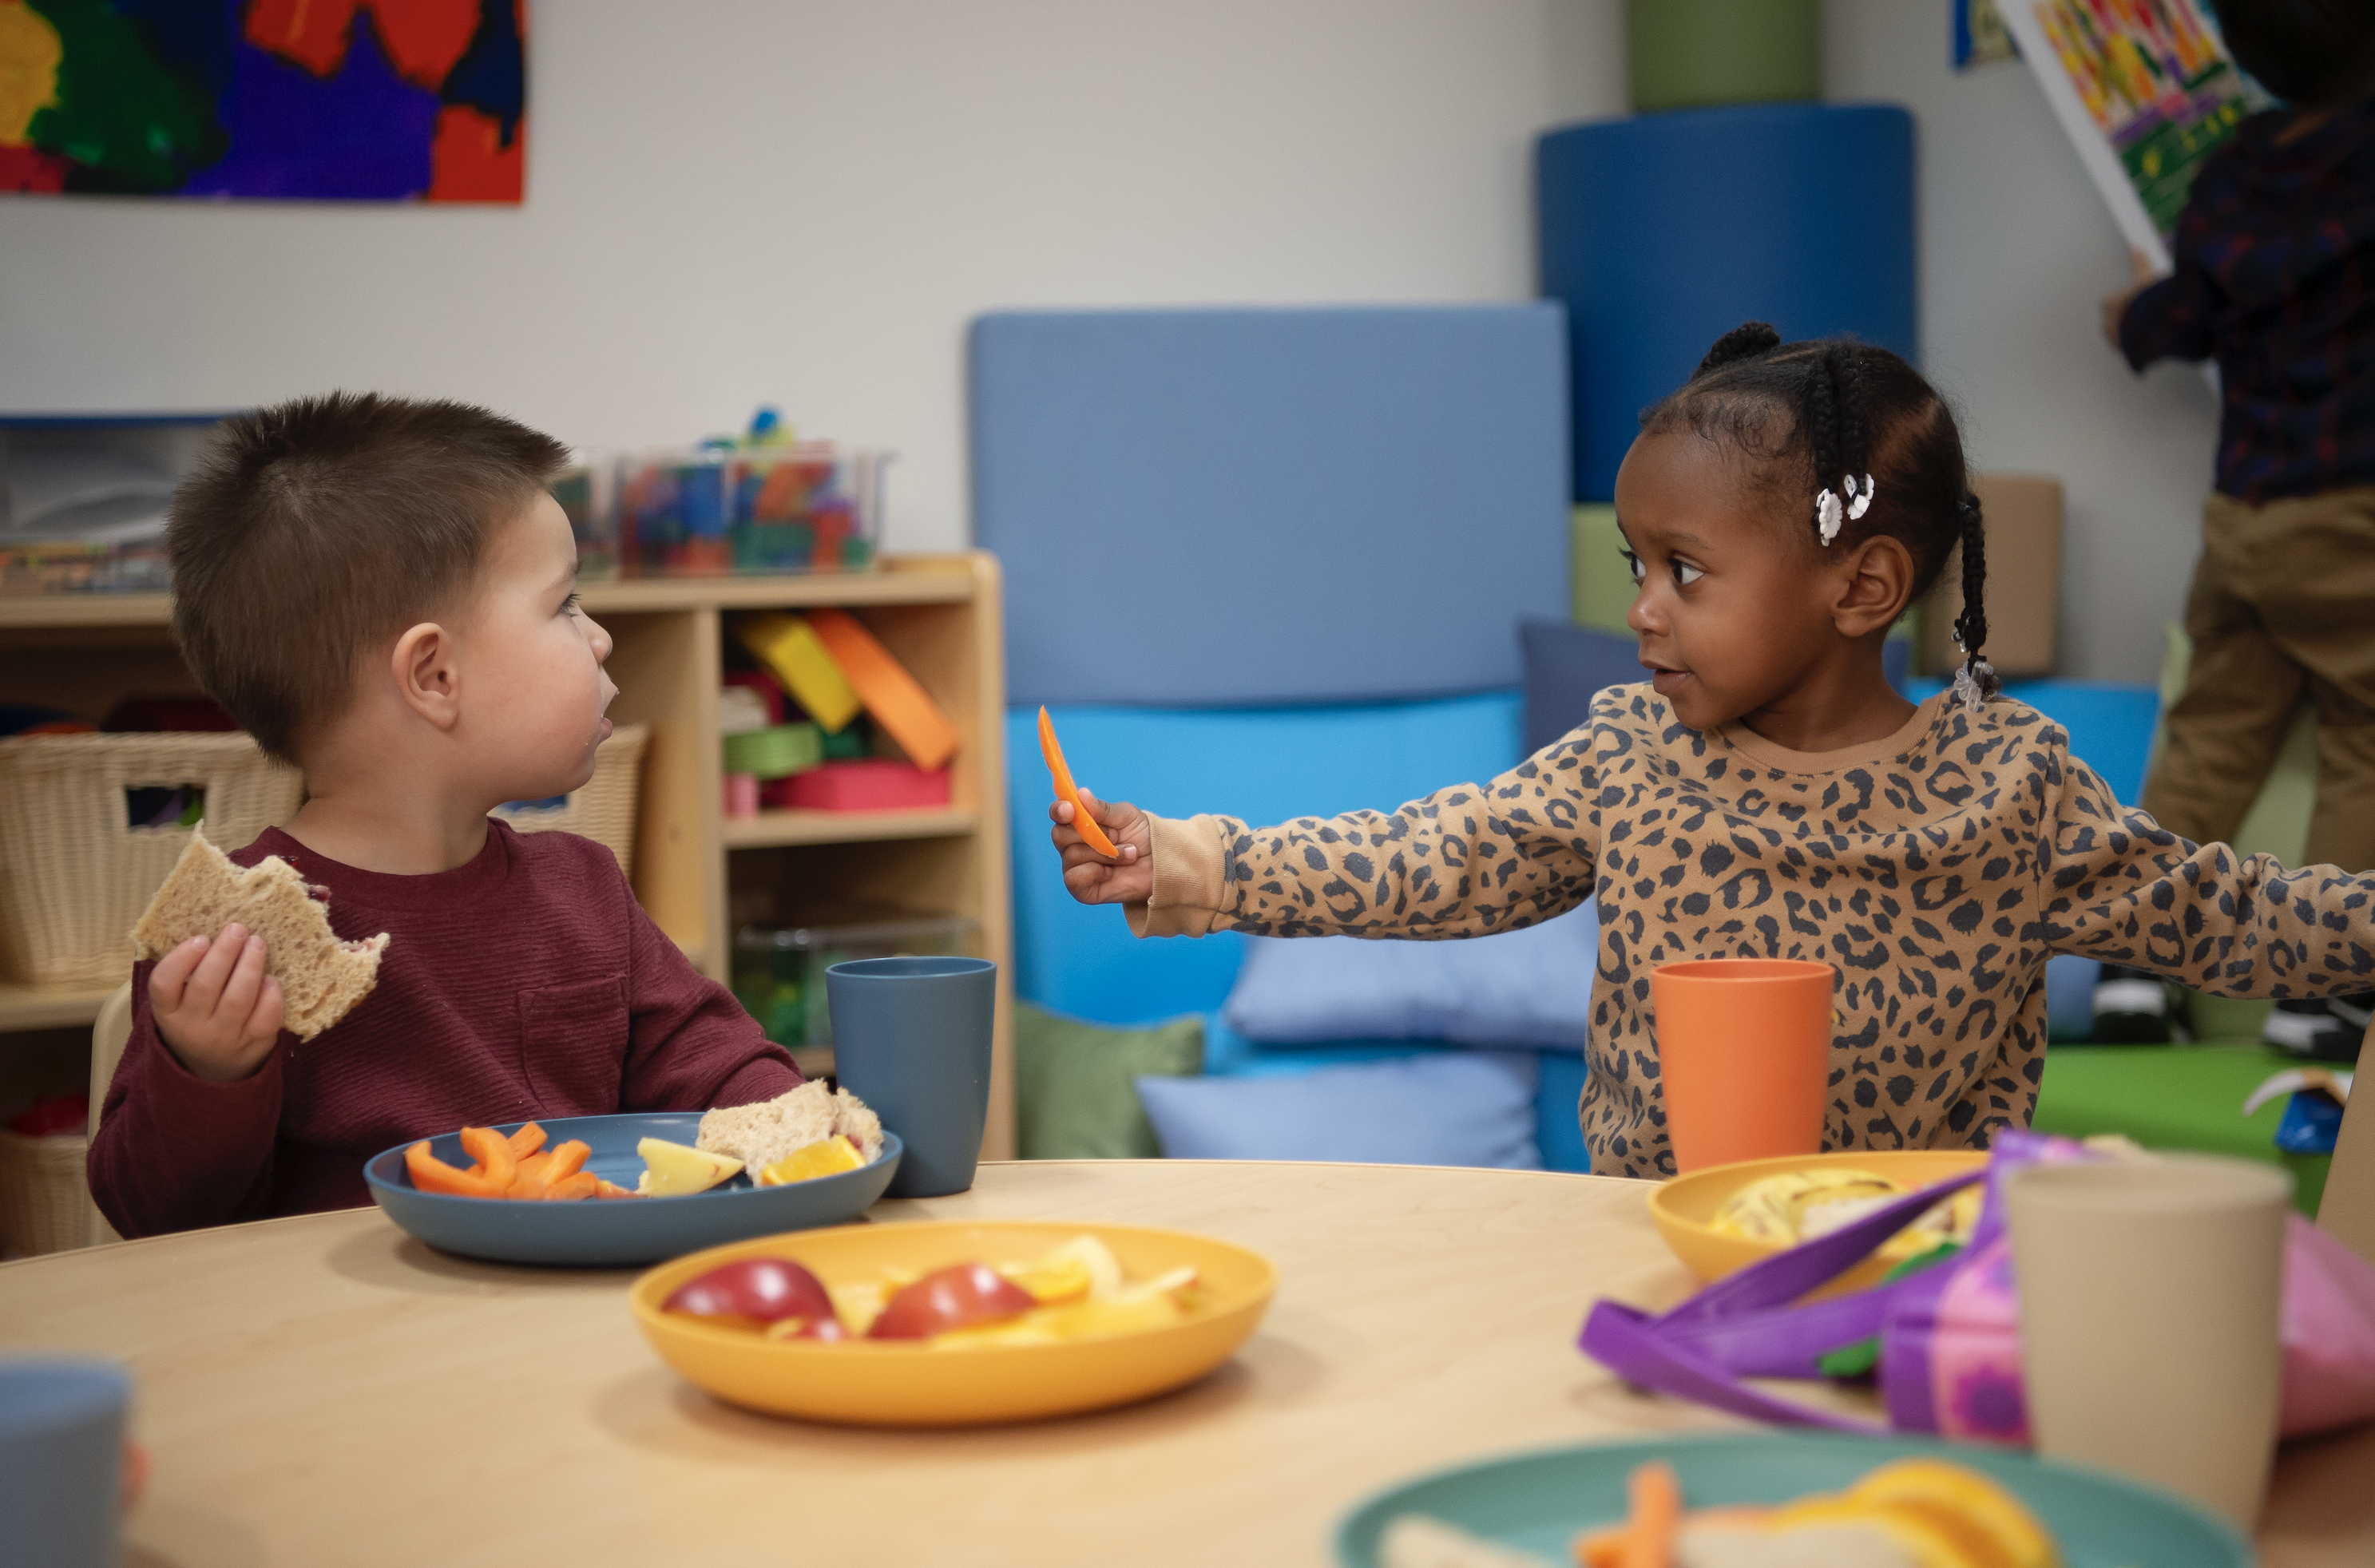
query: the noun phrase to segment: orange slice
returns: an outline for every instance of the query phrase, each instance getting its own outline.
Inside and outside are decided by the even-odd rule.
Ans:
[[[1072,806],[1075,811],[1074,827],[1092,848],[1106,857],[1119,859],[1117,850],[1083,803],[1059,746],[1046,708],[1043,704],[1039,710],[1038,731],[1042,755],[1050,772],[1058,797]]]

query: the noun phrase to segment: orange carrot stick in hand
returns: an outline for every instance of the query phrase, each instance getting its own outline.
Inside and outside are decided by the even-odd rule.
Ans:
[[[1684,1504],[1679,1480],[1671,1466],[1662,1461],[1650,1461],[1636,1467],[1628,1480],[1629,1513],[1624,1542],[1617,1560],[1618,1568],[1671,1568]]]
[[[1072,825],[1091,847],[1105,856],[1118,859],[1118,851],[1083,803],[1058,743],[1046,708],[1042,704],[1038,717],[1038,734],[1044,760],[1051,773],[1058,798],[1072,806],[1075,814]]]

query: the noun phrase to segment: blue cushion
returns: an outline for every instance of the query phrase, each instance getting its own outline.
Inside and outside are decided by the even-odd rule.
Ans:
[[[1388,1038],[1366,1038],[1346,1035],[1302,1044],[1275,1044],[1256,1041],[1231,1029],[1222,1012],[1203,1014],[1205,1047],[1203,1068],[1206,1075],[1245,1077],[1294,1076],[1325,1067],[1397,1060],[1459,1049],[1447,1042]]]
[[[1556,621],[1530,619],[1520,624],[1519,634],[1524,669],[1524,751],[1530,756],[1586,722],[1593,698],[1607,686],[1636,683],[1648,678],[1634,637]]]
[[[1598,938],[1596,909],[1589,903],[1538,925],[1469,939],[1247,938],[1243,963],[1223,1015],[1232,1031],[1263,1043],[1311,1043],[1349,1038],[1433,1039],[1480,1046],[1553,1046],[1582,1051],[1589,1043]]]
[[[1517,684],[1516,619],[1565,608],[1568,547],[1566,330],[1559,305],[1528,303],[1435,308],[1147,311],[986,314],[973,324],[968,349],[974,517],[977,542],[999,555],[1006,580],[1009,694],[1017,704],[1107,702],[1202,706],[1350,701],[1476,691]]]
[[[1264,825],[1303,815],[1391,808],[1448,784],[1490,778],[1519,760],[1519,697],[1508,691],[1432,701],[1315,708],[1172,712],[1100,707],[1051,711],[1077,779],[1098,794],[1173,816],[1222,811]],[[1081,905],[1062,887],[1059,861],[1048,841],[1051,785],[1039,754],[1033,711],[1010,712],[1006,739],[1013,855],[1017,994],[1045,1008],[1102,1023],[1129,1025],[1221,1008],[1235,979],[1243,938],[1224,933],[1195,941],[1133,939],[1118,909]]]
[[[2141,800],[2154,733],[2158,724],[2160,702],[2157,687],[2140,684],[2055,678],[2006,681],[2004,692],[2054,721],[2068,733],[2072,753],[2089,766],[2125,805]],[[1941,690],[1944,682],[1933,677],[1907,681],[1903,689],[1917,701]]]
[[[1557,127],[1540,137],[1536,159],[1536,218],[1542,293],[1568,303],[1572,337],[1576,500],[1605,501],[1637,430],[1637,414],[1684,382],[1715,337],[1747,320],[1767,320],[1791,339],[1850,331],[1919,363],[1915,225],[1915,134],[1911,114],[1897,105],[1774,102],[1678,110]]]
[[[2053,1042],[2086,1042],[2093,1033],[2093,992],[2101,976],[2101,961],[2072,955],[2062,955],[2050,958],[2045,967],[2045,984],[2048,991],[2049,1039]]]
[[[1640,663],[1637,638],[1561,621],[1527,619],[1519,631],[1525,674],[1524,749],[1530,756],[1586,722],[1593,698],[1607,686],[1639,683],[1649,674]],[[1904,690],[1910,680],[1911,639],[1895,638],[1883,644],[1884,673],[1892,685]]]
[[[1535,1140],[1537,1066],[1531,1054],[1456,1051],[1350,1066],[1330,1067],[1294,1076],[1188,1079],[1140,1078],[1140,1094],[1165,1155],[1169,1158],[1336,1161],[1539,1169],[1542,1161]]]
[[[1545,1169],[1587,1173],[1591,1170],[1590,1157],[1580,1128],[1579,1102],[1587,1078],[1588,1059],[1579,1054],[1547,1052],[1537,1055],[1540,1081],[1536,1095],[1536,1142]]]

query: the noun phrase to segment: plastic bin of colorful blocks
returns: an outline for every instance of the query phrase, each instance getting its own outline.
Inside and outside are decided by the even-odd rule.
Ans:
[[[875,563],[880,535],[883,472],[888,452],[804,442],[779,446],[647,450],[620,459],[616,467],[615,499],[621,572],[626,576],[793,572],[866,569]]]

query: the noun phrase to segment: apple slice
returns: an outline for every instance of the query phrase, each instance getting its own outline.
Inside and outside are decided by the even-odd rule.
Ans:
[[[636,1150],[647,1165],[635,1191],[642,1196],[688,1196],[703,1192],[732,1177],[742,1170],[742,1161],[684,1145],[647,1137],[639,1140]]]
[[[720,1266],[687,1281],[663,1303],[663,1311],[680,1313],[731,1326],[757,1329],[798,1320],[819,1327],[830,1319],[834,1327],[810,1336],[818,1338],[843,1338],[828,1291],[811,1271],[796,1262],[782,1258],[752,1257]]]
[[[1038,1304],[1033,1294],[982,1262],[955,1265],[927,1275],[893,1294],[868,1330],[868,1338],[880,1339],[922,1339],[953,1330],[1020,1316]]]

